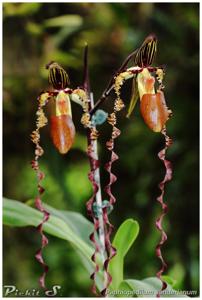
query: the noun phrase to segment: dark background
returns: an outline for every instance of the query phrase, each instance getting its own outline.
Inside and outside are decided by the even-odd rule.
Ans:
[[[3,7],[4,17],[3,23],[4,91],[3,135],[4,151],[3,161],[4,177],[4,196],[24,202],[36,196],[35,175],[30,165],[34,149],[29,137],[34,127],[37,95],[43,90],[48,89],[47,72],[43,66],[51,60],[55,60],[68,70],[73,89],[82,83],[82,59],[84,43],[88,42],[90,50],[89,57],[91,85],[96,100],[99,97],[110,77],[128,54],[138,47],[149,33],[154,32],[158,38],[158,52],[155,65],[166,64],[165,89],[166,100],[173,113],[173,117],[168,123],[167,130],[175,142],[167,154],[174,167],[173,180],[167,185],[165,199],[169,207],[169,214],[164,223],[169,238],[163,250],[164,255],[169,265],[167,274],[177,280],[176,288],[187,290],[199,290],[198,234],[199,226],[199,50],[199,3],[80,3],[76,4],[50,3],[5,3]],[[139,104],[129,120],[125,118],[126,110],[120,112],[118,126],[123,134],[116,140],[116,151],[121,159],[113,165],[114,171],[118,177],[118,182],[112,188],[118,200],[110,217],[117,228],[126,218],[134,218],[140,223],[140,235],[127,257],[125,265],[125,277],[140,279],[154,275],[159,267],[159,261],[155,258],[154,249],[159,239],[159,234],[155,228],[155,220],[161,209],[155,199],[159,195],[158,184],[164,175],[164,167],[156,155],[163,146],[163,136],[154,133],[147,128],[140,115]],[[85,149],[86,145],[85,132],[80,124],[81,108],[72,103],[73,117],[77,132],[77,138],[73,149],[65,156],[59,155],[51,144],[48,129],[43,129],[42,140],[45,154],[41,161],[41,165],[46,174],[44,201],[57,208],[78,211],[86,216],[85,203],[91,194],[91,186],[86,175],[89,169]],[[15,284],[19,289],[36,288],[38,276],[41,270],[33,257],[38,244],[38,236],[32,228],[20,229],[4,227],[4,284]],[[48,278],[49,284],[58,284],[62,286],[62,296],[91,296],[90,287],[91,281],[70,245],[61,240],[51,237],[47,253],[47,260],[51,268]],[[110,127],[106,124],[101,128],[100,149],[100,157],[103,164],[109,157],[104,144],[110,133]],[[129,104],[131,82],[127,82],[121,92],[126,104]],[[67,16],[58,27],[54,25],[54,18],[63,15]],[[110,97],[102,108],[108,111],[113,109]],[[107,182],[106,174],[102,171],[103,184]]]

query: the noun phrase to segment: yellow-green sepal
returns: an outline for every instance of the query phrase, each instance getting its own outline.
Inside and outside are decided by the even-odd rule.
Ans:
[[[137,102],[139,98],[138,86],[137,84],[136,75],[133,79],[132,84],[132,89],[131,98],[128,110],[126,117],[129,118],[134,109]]]

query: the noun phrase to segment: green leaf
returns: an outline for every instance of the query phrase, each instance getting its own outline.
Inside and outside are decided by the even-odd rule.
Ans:
[[[89,236],[92,232],[94,228],[93,229],[93,224],[87,220],[84,216],[79,213],[75,212],[66,211],[62,210],[58,210],[46,204],[44,206],[51,214],[52,215],[57,217],[64,221],[74,232],[90,246],[92,246],[92,244],[90,241]]]
[[[172,287],[174,287],[177,282],[177,280],[167,275],[163,275],[162,278],[164,280]]]
[[[134,296],[148,298],[156,298],[157,293],[159,292],[162,286],[162,282],[157,278],[155,277],[151,277],[143,280],[137,280],[129,279],[125,280],[121,283],[119,287],[118,292],[112,290],[111,292],[112,296],[115,292],[116,293],[123,296],[123,297],[128,296],[132,297]],[[172,289],[170,285],[168,283],[167,289],[162,292],[161,297],[166,297],[164,298],[173,297],[188,297],[182,293],[179,292]],[[127,290],[127,286],[128,284],[128,288]]]
[[[30,21],[26,23],[26,27],[25,27],[28,33],[32,34],[34,36],[38,36],[42,34],[43,34],[43,30],[42,26],[35,22]]]
[[[72,149],[78,149],[82,151],[83,152],[87,151],[86,150],[86,136],[82,135],[78,133],[77,134],[77,135],[74,143],[72,147]]]
[[[136,296],[133,291],[133,290],[129,284],[125,281],[122,281],[119,286],[119,288],[115,290],[111,290],[109,296],[109,297],[112,296],[124,298],[127,297],[131,297],[129,298]]]
[[[83,21],[81,16],[77,15],[65,15],[61,16],[48,19],[44,21],[44,26],[47,27],[70,27],[70,28],[74,27],[78,27],[82,25]]]
[[[34,14],[39,10],[42,4],[43,3],[39,3],[36,2],[32,3],[4,3],[3,7],[4,9],[4,17],[10,16],[8,17],[17,16],[26,16]]]
[[[44,230],[48,233],[59,238],[66,240],[73,244],[73,245],[84,253],[87,258],[91,256],[93,252],[93,248],[82,238],[82,233],[78,234],[78,227],[76,224],[80,223],[83,227],[85,221],[85,227],[88,220],[84,221],[82,216],[76,213],[67,212],[65,220],[65,215],[61,215],[63,213],[54,209],[49,206],[46,206],[47,210],[51,212],[51,215],[48,221],[44,225]],[[4,199],[3,206],[3,221],[5,225],[16,226],[38,226],[42,219],[42,213],[18,201],[6,199]],[[87,235],[90,230],[90,227],[88,223],[88,229],[85,228]],[[76,216],[76,221],[74,220]],[[73,223],[73,219],[74,221],[74,226]]]
[[[65,240],[71,243],[71,244],[79,256],[84,266],[89,273],[90,274],[94,271],[94,264],[91,259],[94,249],[89,239],[89,235],[93,230],[93,224],[80,214],[75,212],[66,211],[58,210],[48,205],[43,206],[51,213],[49,220],[45,223],[43,227],[45,232],[54,236]],[[37,226],[41,221],[43,216],[41,212],[21,202],[4,198],[3,205],[3,221],[4,225],[20,227],[27,226]],[[96,284],[99,290],[103,290],[102,278],[102,274],[98,273],[96,277]],[[98,254],[97,260],[99,264],[100,259]],[[30,199],[29,204],[34,204]]]
[[[79,21],[78,24],[73,26],[63,26],[58,30],[57,34],[53,35],[51,38],[51,39],[53,43],[55,48],[57,49],[64,41],[66,39],[70,36],[74,34],[75,35],[81,27]],[[65,63],[66,65],[66,62]]]
[[[112,280],[111,288],[116,289],[123,280],[123,274],[124,258],[127,253],[137,237],[137,236],[139,232],[139,226],[137,222],[132,219],[128,219],[122,223],[117,232],[115,236],[112,245],[117,249],[117,253],[110,263],[109,270],[110,274],[111,274],[113,279]]]

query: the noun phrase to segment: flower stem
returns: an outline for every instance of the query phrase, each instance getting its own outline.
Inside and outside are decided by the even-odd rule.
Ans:
[[[103,272],[103,288],[104,290],[108,283],[108,275],[104,268],[104,264],[107,258],[107,254],[105,244],[106,237],[105,236],[105,224],[102,211],[102,204],[101,183],[100,179],[99,158],[98,153],[97,138],[93,139],[91,134],[94,128],[96,132],[96,127],[95,125],[91,128],[87,128],[88,155],[90,164],[90,179],[92,183],[94,191],[91,199],[87,203],[87,209],[93,219],[94,225],[94,232],[90,236],[90,240],[94,243],[95,247],[95,251],[92,258],[95,264],[95,270],[91,276],[94,282],[92,290],[96,295],[96,274],[100,269],[97,262],[96,254],[100,253],[100,259],[99,266],[101,263],[102,269],[99,271]],[[94,108],[94,102],[93,93],[91,93],[90,86],[89,74],[88,65],[88,45],[86,44],[84,51],[84,66],[83,83],[83,87],[89,99],[88,108],[89,111]],[[93,209],[94,202],[99,211],[96,217],[95,217]],[[96,240],[98,237],[98,243]]]
[[[103,215],[102,213],[98,215],[99,224],[99,228],[98,233],[99,233],[100,251],[103,264],[105,260],[105,235],[104,224]],[[102,197],[101,188],[100,173],[100,169],[99,167],[95,169],[94,174],[94,178],[97,184],[98,188],[98,190],[96,194],[96,201],[97,207],[102,207]],[[92,146],[94,159],[98,161],[99,158],[98,155],[97,139],[96,139],[92,141]],[[91,108],[95,107],[94,106],[94,104],[93,93],[90,94],[90,98]],[[96,130],[96,125],[95,128]]]

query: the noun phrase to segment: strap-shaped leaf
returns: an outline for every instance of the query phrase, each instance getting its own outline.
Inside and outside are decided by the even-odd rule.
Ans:
[[[114,238],[112,245],[116,248],[117,252],[116,256],[114,257],[110,263],[109,271],[112,276],[112,281],[111,288],[115,288],[114,289],[118,288],[118,287],[120,283],[123,279],[123,274],[124,258],[127,253],[132,245],[136,239],[139,232],[139,226],[137,222],[132,219],[128,219],[122,223],[117,232]]]
[[[87,237],[91,230],[91,223],[85,219],[82,215],[72,212],[65,212],[49,207],[51,206],[45,205],[46,209],[51,213],[50,219],[44,225],[44,231],[54,236],[65,240],[71,243],[74,248],[80,251],[85,258],[91,263],[91,259],[90,258],[93,252],[93,248],[90,243],[86,243]],[[4,225],[15,226],[19,227],[28,226],[37,226],[41,221],[42,217],[42,213],[33,208],[18,201],[6,199],[4,197],[3,206],[3,221]],[[83,237],[85,232],[85,239]],[[82,228],[82,231],[79,229]]]
[[[117,293],[117,297],[119,293],[123,297],[132,297],[137,296],[135,297],[152,298],[156,298],[157,293],[158,293],[161,288],[162,284],[161,280],[155,277],[150,277],[143,280],[138,280],[128,279],[123,281],[120,285]],[[188,297],[181,292],[180,292],[173,290],[169,284],[168,285],[167,287],[160,296],[165,298],[172,297],[170,298],[177,297]]]
[[[92,230],[93,226],[87,219],[80,214],[75,212],[66,211],[58,210],[48,205],[44,205],[48,212],[50,212],[50,216],[49,220],[45,223],[43,228],[45,232],[54,236],[70,242],[74,249],[75,249],[88,273],[91,274],[94,267],[91,258],[94,250],[89,240],[89,235]],[[3,221],[4,225],[19,227],[30,226],[36,227],[41,221],[42,217],[42,213],[35,209],[19,201],[4,198],[3,205]],[[96,284],[99,290],[103,289],[102,288],[102,275],[99,273],[96,279]],[[99,261],[99,255],[98,257],[98,263]]]

